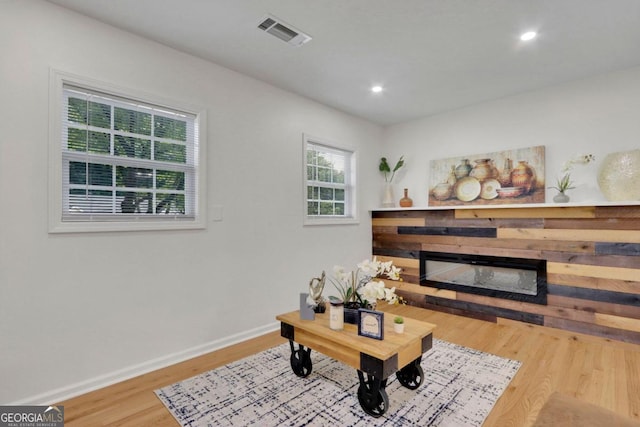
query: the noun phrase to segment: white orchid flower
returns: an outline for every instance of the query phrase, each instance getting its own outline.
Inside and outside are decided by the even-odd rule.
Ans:
[[[569,160],[564,162],[561,169],[561,172],[564,173],[568,172],[572,170],[575,164],[581,164],[585,165],[595,160],[595,156],[592,154],[585,154],[581,155],[577,155],[573,158]]]
[[[380,272],[385,272],[389,270],[392,266],[393,262],[392,261],[388,261],[388,262],[381,263],[380,268]]]
[[[371,279],[384,275],[392,280],[401,280],[400,275],[401,269],[394,266],[392,261],[384,262],[378,261],[376,257],[372,259],[366,259],[357,264],[357,269],[353,271],[345,271],[344,267],[336,265],[333,267],[334,276],[331,280],[334,285],[339,292],[343,300],[355,301],[352,296],[354,291],[364,301],[375,306],[376,300],[384,300],[392,304],[396,304],[403,300],[395,294],[395,288],[387,289],[383,281],[375,281]]]
[[[335,278],[339,281],[345,283],[343,282],[348,282],[348,281],[350,277],[350,273],[346,272],[344,268],[344,267],[336,265],[333,269]]]
[[[389,279],[394,280],[400,280],[400,274],[402,270],[401,269],[396,267],[397,266],[391,266],[389,270],[386,274]]]
[[[370,277],[374,277],[377,273],[377,264],[375,261],[365,260],[363,261],[357,265],[358,268],[365,276]]]
[[[374,282],[370,282],[366,284],[359,290],[359,293],[363,299],[367,300],[368,301],[375,301],[377,298],[377,290],[372,286]]]
[[[357,264],[357,267],[362,270],[364,270],[368,269],[371,262],[370,260],[366,259]]]

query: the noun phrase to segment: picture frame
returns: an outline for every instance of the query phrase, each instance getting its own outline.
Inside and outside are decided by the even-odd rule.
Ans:
[[[384,340],[384,313],[377,311],[365,309],[359,309],[358,335],[379,340]]]
[[[545,146],[534,146],[521,148],[441,159],[431,160],[429,170],[428,206],[460,206],[545,203]]]

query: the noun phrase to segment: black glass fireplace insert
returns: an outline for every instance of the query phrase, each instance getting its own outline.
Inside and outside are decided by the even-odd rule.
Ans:
[[[465,254],[420,251],[420,281],[421,285],[486,296],[546,305],[547,299],[546,260]]]

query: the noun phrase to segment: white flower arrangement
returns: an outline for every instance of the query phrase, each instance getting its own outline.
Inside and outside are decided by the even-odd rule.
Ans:
[[[562,173],[566,173],[571,171],[574,165],[579,164],[585,165],[595,160],[595,156],[592,154],[586,154],[582,155],[578,155],[571,159],[564,162],[561,171]]]
[[[357,264],[357,269],[354,271],[347,271],[341,266],[334,266],[334,277],[331,281],[338,292],[341,298],[344,303],[358,303],[364,306],[372,305],[378,300],[384,300],[391,304],[397,304],[405,301],[395,294],[395,287],[389,289],[385,287],[384,282],[372,280],[375,278],[386,276],[389,280],[401,281],[400,275],[401,269],[394,266],[392,261],[384,262],[378,261],[375,256],[372,260],[367,259]]]
[[[548,187],[558,190],[561,194],[568,190],[575,188],[573,185],[574,184],[571,180],[571,171],[576,164],[585,165],[595,161],[595,156],[592,154],[586,154],[582,155],[578,155],[571,159],[564,162],[561,171],[564,175],[562,177],[557,179],[556,186]]]
[[[384,282],[380,281],[370,281],[361,288],[358,292],[363,300],[368,302],[372,301],[383,300],[390,304],[397,304],[400,302],[399,298],[395,293],[395,287],[390,288],[386,288]]]

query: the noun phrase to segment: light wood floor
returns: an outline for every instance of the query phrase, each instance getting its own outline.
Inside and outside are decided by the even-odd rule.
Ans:
[[[613,411],[624,416],[640,421],[640,346],[509,321],[497,324],[406,306],[382,307],[382,309],[437,324],[434,337],[479,350],[522,361],[523,365],[486,420],[484,426],[531,426],[547,398],[556,391]],[[130,426],[179,426],[152,391],[284,342],[278,331],[160,370],[60,403],[65,406],[66,427],[107,425]]]

